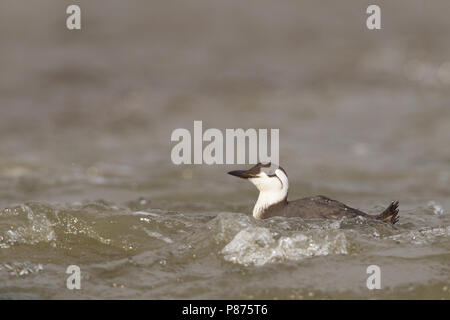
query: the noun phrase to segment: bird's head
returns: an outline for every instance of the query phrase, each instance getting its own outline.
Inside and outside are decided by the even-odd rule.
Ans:
[[[260,192],[287,193],[288,187],[288,180],[287,175],[283,168],[274,164],[270,163],[259,163],[247,170],[240,170],[232,171],[228,172],[228,174],[241,178],[248,180],[255,185]]]

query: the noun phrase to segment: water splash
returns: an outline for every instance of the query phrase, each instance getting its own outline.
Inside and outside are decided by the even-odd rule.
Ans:
[[[434,201],[429,201],[428,203],[428,207],[432,209],[434,214],[437,215],[443,215],[445,214],[445,210],[444,210],[443,206]]]
[[[294,233],[289,236],[280,236],[275,232],[271,232],[269,229],[260,227],[249,227],[239,232],[221,251],[225,260],[247,266],[252,265],[261,266],[269,263],[286,261],[287,260],[299,260],[307,257],[328,255],[331,254],[348,254],[348,242],[344,232],[333,232],[313,234],[301,233]]]
[[[0,233],[0,248],[7,248],[15,244],[36,244],[41,242],[50,243],[54,243],[56,240],[56,235],[52,224],[44,212],[35,212],[30,206],[23,204],[13,208],[7,208],[0,213],[0,216],[7,217],[17,217],[16,222],[9,225],[5,224],[7,229],[2,236]]]

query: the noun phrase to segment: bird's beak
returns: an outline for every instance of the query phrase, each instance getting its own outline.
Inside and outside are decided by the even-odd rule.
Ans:
[[[248,171],[250,170],[235,170],[237,171],[231,171],[227,173],[229,174],[240,178],[247,179],[253,177],[253,175],[251,175]]]

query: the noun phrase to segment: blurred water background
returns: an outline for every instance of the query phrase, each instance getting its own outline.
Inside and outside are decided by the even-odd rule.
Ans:
[[[147,298],[200,298],[285,299],[450,298],[450,26],[448,1],[376,1],[382,9],[382,30],[370,31],[365,27],[367,1],[246,1],[239,0],[165,1],[0,1],[0,298],[12,299]],[[322,193],[370,213],[377,213],[393,199],[400,200],[401,221],[395,226],[361,220],[315,221],[276,219],[256,221],[250,216],[258,191],[225,173],[241,166],[173,165],[170,159],[172,131],[177,128],[193,129],[193,120],[202,120],[204,128],[280,128],[280,162],[290,176],[290,199]],[[79,4],[82,11],[82,31],[68,31],[65,26],[67,5]],[[66,290],[66,267],[72,264],[81,266],[82,290]],[[382,290],[368,291],[366,268],[373,263],[382,269]]]

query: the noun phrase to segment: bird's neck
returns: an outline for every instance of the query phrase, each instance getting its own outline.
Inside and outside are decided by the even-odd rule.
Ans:
[[[278,192],[270,191],[260,191],[258,199],[253,210],[253,217],[257,219],[263,219],[271,216],[274,211],[282,210],[287,204],[287,190],[288,189],[284,190],[283,189]]]

